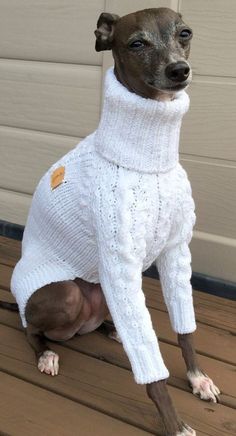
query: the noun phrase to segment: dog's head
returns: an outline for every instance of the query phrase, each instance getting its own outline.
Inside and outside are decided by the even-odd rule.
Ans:
[[[172,94],[179,90],[183,89],[190,83],[192,76],[190,64],[187,61],[190,50],[190,41],[192,37],[192,30],[183,21],[181,15],[168,8],[158,8],[156,9],[148,9],[129,14],[123,17],[108,13],[102,13],[99,18],[95,32],[96,38],[96,51],[112,50],[115,63],[115,71],[118,78],[128,89],[136,93],[145,97],[155,98],[162,93]]]

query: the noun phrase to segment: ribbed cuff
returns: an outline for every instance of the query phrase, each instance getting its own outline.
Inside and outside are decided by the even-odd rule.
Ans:
[[[165,379],[169,377],[169,373],[165,365],[159,348],[157,339],[155,342],[151,342],[136,346],[128,345],[124,347],[130,361],[135,381],[139,384],[146,384]]]
[[[168,310],[172,327],[175,332],[181,334],[193,333],[196,329],[195,315],[194,310],[192,298],[186,299],[180,299],[180,298],[173,301],[168,304]]]

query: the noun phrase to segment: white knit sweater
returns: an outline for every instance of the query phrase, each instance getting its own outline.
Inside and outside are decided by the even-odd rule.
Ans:
[[[188,108],[189,98],[184,91],[178,93],[172,102],[160,102],[143,98],[127,90],[115,77],[111,68],[106,74],[104,105],[100,123],[96,132],[86,138],[74,149],[52,166],[40,181],[33,198],[24,234],[21,259],[16,266],[12,277],[11,288],[19,306],[23,326],[27,325],[24,314],[27,301],[34,291],[48,283],[80,277],[90,282],[100,282],[116,327],[131,363],[135,379],[139,383],[148,383],[166,378],[169,374],[163,362],[142,289],[142,272],[156,261],[160,275],[165,299],[173,328],[178,333],[189,333],[196,329],[192,300],[190,256],[188,245],[191,238],[195,217],[190,185],[186,173],[179,163],[178,145],[182,117]],[[63,166],[66,173],[61,184],[53,190],[50,184],[51,176],[56,169]]]

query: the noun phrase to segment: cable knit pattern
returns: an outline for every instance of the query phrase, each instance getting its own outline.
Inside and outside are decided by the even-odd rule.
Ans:
[[[174,212],[174,219],[169,240],[159,256],[156,262],[159,273],[164,297],[168,310],[173,329],[178,333],[184,334],[193,332],[196,328],[192,296],[192,288],[190,283],[191,275],[191,254],[188,245],[192,237],[192,231],[195,221],[194,204],[191,193],[191,187],[185,172],[182,167],[178,173],[177,184],[178,189],[177,191],[176,208]]]
[[[22,247],[22,256],[15,268],[11,283],[11,288],[19,306],[23,325],[27,326],[25,307],[30,296],[38,289],[46,284],[80,277],[92,283],[100,282],[116,327],[130,361],[136,382],[144,384],[167,378],[168,372],[162,359],[142,288],[142,273],[156,260],[160,272],[164,295],[174,329],[180,333],[193,331],[195,327],[190,281],[190,255],[188,247],[194,222],[194,205],[187,176],[178,161],[178,143],[181,120],[189,105],[188,95],[181,91],[173,101],[164,103],[143,98],[131,93],[118,82],[111,68],[106,76],[104,105],[100,123],[96,132],[84,139],[79,145],[50,168],[40,181],[34,195],[25,230]],[[50,180],[54,170],[63,165],[65,169],[64,181],[54,189],[50,189]]]

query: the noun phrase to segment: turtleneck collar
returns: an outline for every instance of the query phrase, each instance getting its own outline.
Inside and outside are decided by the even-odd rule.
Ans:
[[[98,153],[108,160],[118,165],[141,172],[152,173],[166,172],[175,167],[179,159],[179,137],[182,117],[187,112],[189,105],[189,98],[185,91],[181,91],[177,93],[175,99],[171,101],[163,102],[141,97],[129,91],[116,79],[113,67],[106,72],[104,102],[100,122],[97,130],[95,133],[95,147]]]

